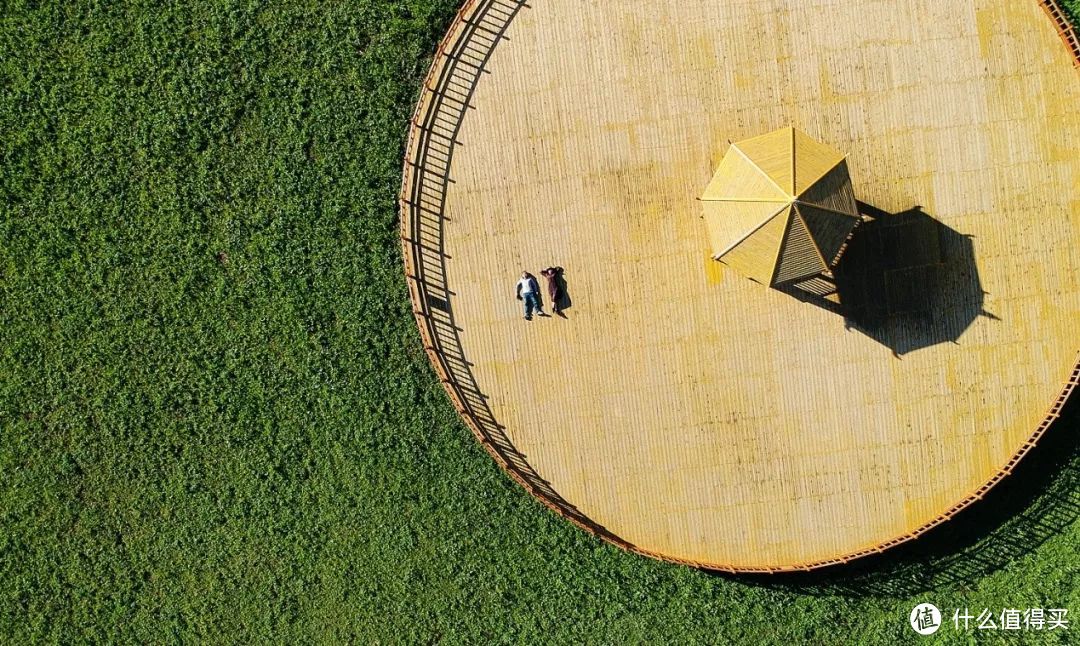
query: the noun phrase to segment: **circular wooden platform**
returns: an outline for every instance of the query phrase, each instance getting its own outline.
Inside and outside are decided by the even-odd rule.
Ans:
[[[984,4],[975,0],[883,2],[635,0],[613,3],[573,0],[475,0],[466,4],[438,53],[411,127],[402,198],[404,247],[411,294],[427,350],[459,411],[500,463],[538,498],[581,526],[629,549],[668,560],[733,571],[772,571],[821,567],[885,549],[941,523],[996,484],[1037,440],[1077,380],[1080,324],[1080,70],[1039,1]],[[856,194],[876,220],[855,255],[877,261],[860,314],[848,317],[753,283],[712,260],[697,200],[730,142],[792,125],[847,154]],[[524,321],[512,291],[518,273],[561,264],[572,304],[565,317]]]

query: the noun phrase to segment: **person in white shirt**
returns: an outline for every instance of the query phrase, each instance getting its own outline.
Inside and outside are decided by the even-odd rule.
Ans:
[[[526,271],[524,271],[516,285],[516,299],[524,301],[524,319],[528,321],[532,319],[533,311],[542,316],[546,316],[542,309],[539,297],[539,285],[535,277]]]

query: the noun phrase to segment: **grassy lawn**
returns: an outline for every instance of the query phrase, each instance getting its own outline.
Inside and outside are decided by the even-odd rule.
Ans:
[[[555,517],[502,474],[458,419],[427,363],[411,316],[397,240],[396,199],[406,124],[432,53],[457,6],[456,0],[220,2],[38,2],[7,0],[0,19],[0,641],[355,641],[392,643],[484,641],[904,642],[913,636],[905,618],[916,602],[931,601],[944,609],[1067,607],[1080,616],[1080,470],[1074,413],[1012,480],[944,533],[849,571],[810,577],[738,578],[715,576],[622,553]],[[1062,631],[1025,636],[1065,643]]]

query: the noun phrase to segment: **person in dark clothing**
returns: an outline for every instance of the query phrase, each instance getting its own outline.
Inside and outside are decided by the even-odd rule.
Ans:
[[[549,267],[541,271],[541,275],[545,277],[547,285],[547,291],[552,310],[556,314],[561,314],[560,302],[563,296],[559,287],[558,276],[562,271],[562,267]]]

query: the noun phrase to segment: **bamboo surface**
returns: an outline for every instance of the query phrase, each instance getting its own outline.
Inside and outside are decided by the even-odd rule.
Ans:
[[[1077,381],[1080,340],[1080,79],[1068,41],[1035,3],[916,0],[903,2],[713,1],[475,0],[466,4],[438,54],[413,120],[403,185],[403,246],[413,302],[428,353],[460,413],[505,469],[546,504],[579,525],[623,547],[668,560],[733,571],[770,571],[817,567],[872,553],[917,536],[984,494],[1033,446]],[[712,261],[699,198],[729,144],[790,124],[846,153],[856,197],[888,213],[918,207],[972,243],[983,314],[957,325],[959,306],[934,312],[925,323],[934,332],[961,330],[951,338],[895,356],[888,342],[845,328],[842,316],[756,284]],[[523,268],[533,271],[562,265],[572,304],[561,317],[523,321],[512,287]],[[919,346],[910,339],[892,338],[897,347]],[[894,335],[929,334],[900,327]]]

